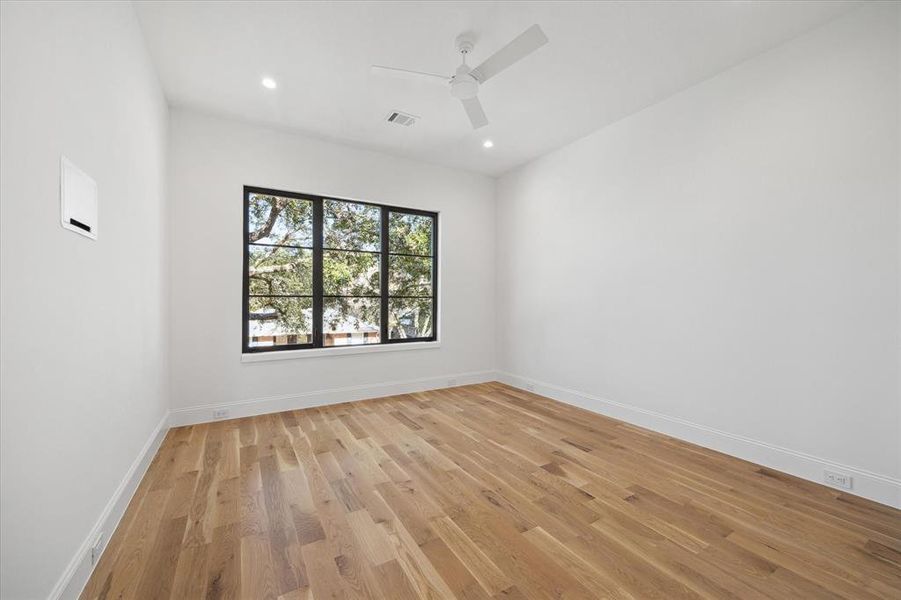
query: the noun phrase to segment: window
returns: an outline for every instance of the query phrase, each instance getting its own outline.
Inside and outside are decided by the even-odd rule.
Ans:
[[[430,341],[437,340],[437,213],[250,187],[245,187],[244,278],[242,350],[246,353],[298,349]]]

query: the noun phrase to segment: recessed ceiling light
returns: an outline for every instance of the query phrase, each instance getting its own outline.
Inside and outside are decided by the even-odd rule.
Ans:
[[[489,139],[490,140],[485,140],[482,145],[483,145],[484,148],[492,148],[494,145],[493,141]]]
[[[269,77],[264,77],[261,82],[264,87],[268,89],[273,89],[277,88],[277,84],[275,80]]]

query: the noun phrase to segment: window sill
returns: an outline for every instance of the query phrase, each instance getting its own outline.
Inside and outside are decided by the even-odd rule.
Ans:
[[[387,344],[380,344],[336,347],[250,353],[243,353],[241,357],[241,363],[250,363],[297,359],[372,353],[436,349],[440,348],[440,341],[432,342],[418,342]]]

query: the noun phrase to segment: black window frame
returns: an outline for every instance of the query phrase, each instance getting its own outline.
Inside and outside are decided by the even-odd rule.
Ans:
[[[299,350],[346,348],[362,348],[420,342],[437,342],[439,333],[438,303],[439,287],[438,258],[439,212],[402,207],[340,197],[309,194],[245,185],[243,189],[243,236],[242,339],[242,354],[253,354]],[[249,331],[250,280],[249,273],[250,243],[249,217],[250,199],[253,194],[276,196],[313,202],[312,248],[302,247],[312,251],[313,276],[312,297],[312,343],[265,346],[250,346]],[[380,208],[380,246],[378,251],[358,250],[379,255],[380,263],[379,301],[380,305],[379,341],[375,343],[324,346],[323,323],[323,307],[325,298],[332,297],[324,295],[322,276],[323,254],[329,249],[323,247],[323,204],[326,200],[374,206]],[[427,256],[390,252],[389,235],[389,219],[391,213],[408,214],[432,218],[432,246],[431,251],[432,271],[432,335],[425,337],[389,339],[388,322],[388,309],[391,296],[389,292],[389,256]],[[407,296],[392,296],[403,298]]]

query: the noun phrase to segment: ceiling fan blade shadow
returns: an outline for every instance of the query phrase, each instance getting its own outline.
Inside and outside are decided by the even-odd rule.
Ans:
[[[534,24],[517,37],[495,53],[470,72],[475,79],[482,83],[509,67],[547,43],[548,39],[538,24]]]

